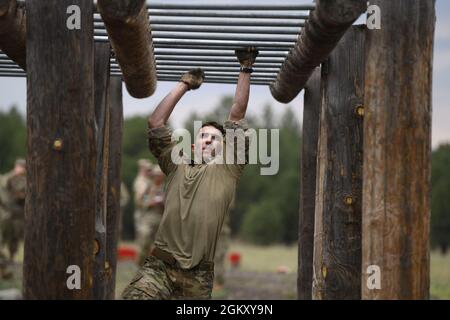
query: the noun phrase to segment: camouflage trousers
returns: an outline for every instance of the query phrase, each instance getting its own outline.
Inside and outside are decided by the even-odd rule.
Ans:
[[[194,268],[188,269],[183,269],[176,265],[169,264],[153,256],[149,256],[142,267],[137,273],[129,285],[125,289],[121,298],[128,300],[153,300],[200,299],[211,299],[214,275],[214,268],[212,262],[202,262]]]
[[[7,219],[0,228],[1,228],[2,237],[1,241],[6,245],[9,252],[9,258],[12,262],[18,250],[20,241],[24,240],[23,239],[24,233],[24,221],[20,219],[14,218]]]

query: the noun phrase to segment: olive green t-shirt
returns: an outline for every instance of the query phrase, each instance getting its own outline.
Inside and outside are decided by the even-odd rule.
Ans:
[[[160,167],[167,176],[165,206],[163,216],[156,237],[155,245],[161,249],[170,252],[176,259],[182,268],[193,268],[201,261],[213,261],[218,238],[226,215],[232,202],[237,184],[245,165],[237,163],[228,164],[224,160],[222,165],[217,163],[201,164],[175,164],[171,158],[172,149],[176,144],[171,138],[171,131],[168,126],[148,129],[149,146],[150,150],[158,160]],[[239,121],[225,121],[224,129],[233,130],[240,129],[241,133],[248,130],[247,120],[243,119]],[[248,142],[244,145],[246,157],[248,152]],[[226,152],[226,142],[223,143],[224,155]]]

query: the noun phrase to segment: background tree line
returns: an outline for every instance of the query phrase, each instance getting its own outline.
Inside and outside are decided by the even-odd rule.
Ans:
[[[290,243],[297,241],[299,197],[299,169],[301,138],[301,130],[293,112],[287,108],[276,117],[273,110],[268,104],[264,109],[262,117],[247,117],[251,128],[280,129],[279,143],[280,161],[278,174],[273,176],[260,175],[260,164],[247,165],[236,192],[236,205],[231,214],[231,225],[233,235],[247,241],[259,244]],[[431,245],[445,253],[450,246],[450,144],[442,144],[432,152],[432,190]],[[135,116],[125,119],[124,126],[122,169],[122,177],[131,194],[133,181],[137,172],[137,159],[148,158],[154,162],[156,161],[147,149],[147,121],[145,116]],[[14,105],[7,111],[0,111],[0,172],[4,173],[12,169],[16,157],[25,157],[26,147],[26,126],[24,117]],[[193,120],[211,120],[222,122],[227,118],[233,97],[224,97],[215,109],[206,115],[193,112],[183,125],[193,133]],[[134,235],[133,216],[133,202],[131,200],[124,213],[123,239],[132,239]]]

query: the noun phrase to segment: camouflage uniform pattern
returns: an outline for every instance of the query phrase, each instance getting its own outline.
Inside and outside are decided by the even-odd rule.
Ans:
[[[213,285],[214,273],[213,263],[203,262],[191,269],[183,269],[176,265],[171,265],[153,256],[146,257],[144,264],[130,283],[125,289],[121,298],[128,300],[167,300],[190,299],[202,300],[211,299],[211,294]]]
[[[121,240],[123,227],[123,223],[122,219],[124,215],[124,210],[125,208],[128,204],[130,200],[130,195],[128,190],[124,182],[121,182],[120,197],[120,217],[118,222],[119,226],[119,241]]]
[[[4,243],[3,236],[3,229],[6,222],[10,217],[11,215],[3,203],[4,199],[7,195],[5,185],[6,187],[6,180],[4,176],[0,176],[0,279],[6,278],[6,268],[8,260],[5,254],[3,253],[2,248]]]
[[[4,274],[9,261],[12,261],[18,249],[19,242],[23,238],[24,226],[24,208],[26,185],[26,175],[14,175],[12,172],[7,174],[0,176],[0,250],[5,244],[9,252],[9,259],[0,251],[0,275],[2,278]]]
[[[153,245],[161,220],[164,208],[164,205],[157,205],[149,208],[151,202],[159,196],[162,200],[164,196],[164,188],[163,184],[157,185],[149,179],[146,186],[146,190],[142,193],[140,197],[136,202],[136,209],[134,218],[136,230],[136,239],[140,249],[140,264],[144,263],[145,258],[148,256]]]
[[[146,211],[144,207],[144,199],[146,194],[151,187],[152,183],[151,179],[149,177],[138,175],[135,180],[133,184],[134,198],[135,209],[134,214],[134,221],[136,236],[136,241],[139,247],[141,252],[141,257],[144,249],[143,246],[145,245],[144,240],[148,236],[149,232],[148,227],[148,223],[143,220],[146,215]]]

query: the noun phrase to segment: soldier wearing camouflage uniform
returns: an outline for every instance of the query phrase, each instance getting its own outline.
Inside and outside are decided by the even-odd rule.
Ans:
[[[118,224],[119,222],[118,240],[121,241],[123,226],[123,221],[124,211],[130,200],[130,195],[128,189],[123,181],[122,183],[121,181],[120,198],[120,216]]]
[[[134,212],[134,221],[136,237],[136,241],[139,247],[140,247],[141,255],[143,254],[145,242],[145,238],[148,233],[148,229],[147,224],[142,221],[145,219],[146,213],[145,202],[146,196],[152,185],[151,174],[152,169],[152,165],[150,161],[146,159],[140,159],[138,162],[138,173],[135,179],[133,184],[134,202],[135,211]]]
[[[200,69],[193,70],[183,75],[179,83],[160,103],[149,118],[148,140],[150,150],[157,159],[162,171],[167,175],[165,209],[156,238],[154,249],[134,278],[124,291],[122,297],[126,299],[210,299],[214,276],[214,257],[217,241],[226,215],[233,199],[236,187],[245,165],[246,161],[233,162],[221,161],[228,154],[234,157],[234,149],[224,142],[225,128],[238,136],[238,159],[242,160],[243,152],[248,153],[248,140],[243,145],[244,133],[248,128],[245,118],[249,95],[251,67],[255,60],[257,53],[256,48],[236,51],[241,67],[235,97],[228,120],[222,126],[215,122],[204,123],[197,134],[192,148],[197,160],[199,156],[204,161],[192,163],[177,163],[172,160],[172,156],[180,153],[172,151],[178,142],[172,140],[172,134],[166,123],[176,104],[188,90],[199,88],[203,81],[204,75]],[[223,155],[221,160],[217,155]]]
[[[0,176],[0,249],[6,244],[9,254],[8,258],[0,251],[0,278],[10,277],[12,275],[7,266],[14,260],[14,257],[17,252],[20,240],[23,239],[24,225],[24,209],[26,190],[26,178],[25,159],[17,159],[13,170],[5,175]]]

